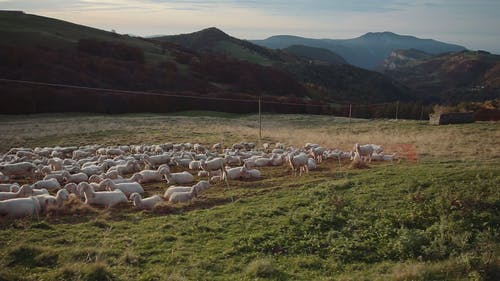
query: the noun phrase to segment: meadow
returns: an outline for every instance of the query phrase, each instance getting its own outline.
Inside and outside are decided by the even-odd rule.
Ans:
[[[355,142],[383,144],[388,153],[406,143],[416,150],[418,161],[403,160],[389,163],[371,163],[367,169],[351,169],[348,161],[328,160],[306,176],[292,178],[287,167],[264,167],[262,180],[224,183],[217,184],[190,203],[159,208],[153,212],[136,211],[131,208],[102,209],[82,206],[71,201],[66,204],[68,211],[55,210],[39,220],[26,219],[1,222],[0,230],[0,280],[500,280],[500,151],[500,124],[496,122],[441,126],[430,126],[424,122],[401,120],[351,120],[329,116],[265,114],[263,118],[262,142],[282,142],[298,147],[310,141],[328,147],[350,150]],[[124,115],[56,114],[0,116],[0,154],[12,147],[100,144],[104,145],[179,142],[210,144],[221,142],[227,145],[240,141],[258,141],[258,116],[203,112],[183,112],[175,114],[132,114]],[[162,194],[167,183],[145,185],[148,194]]]

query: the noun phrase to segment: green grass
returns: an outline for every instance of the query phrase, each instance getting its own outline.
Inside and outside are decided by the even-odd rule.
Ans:
[[[329,160],[306,176],[293,179],[286,167],[262,167],[264,179],[257,181],[242,182],[230,181],[230,189],[224,184],[216,184],[191,203],[158,208],[155,212],[135,211],[130,205],[111,209],[85,208],[73,201],[62,210],[55,210],[38,222],[27,219],[0,222],[0,280],[421,280],[497,280],[500,273],[500,188],[500,159],[485,152],[465,161],[453,154],[443,159],[437,147],[429,150],[430,155],[419,162],[372,163],[369,169],[357,170],[348,168],[348,163]],[[0,130],[20,132],[19,145],[68,143],[78,143],[78,136],[97,143],[141,141],[145,143],[205,139],[206,144],[218,139],[222,133],[230,141],[245,138],[238,133],[254,130],[255,116],[222,116],[204,112],[185,112],[177,115],[135,114],[119,116],[84,115],[57,115],[1,117]],[[450,138],[456,150],[465,149],[457,138],[466,139],[466,135],[473,131],[480,142],[491,143],[498,124],[478,124],[440,127],[424,126],[416,122],[363,121],[351,125],[357,130],[352,138],[363,138],[365,134],[373,134],[372,127],[385,133],[395,131],[401,134],[417,130],[415,134]],[[301,141],[305,142],[323,131],[348,130],[342,120],[336,123],[324,116],[277,115],[268,117],[266,125],[269,129],[292,128],[309,132]],[[147,195],[163,193],[166,183],[144,185]],[[80,134],[70,131],[56,133],[49,128],[74,125],[78,120]],[[90,130],[87,124],[101,124],[98,131]],[[28,129],[32,129],[29,141],[23,135]],[[140,131],[134,135],[129,134],[134,130]]]

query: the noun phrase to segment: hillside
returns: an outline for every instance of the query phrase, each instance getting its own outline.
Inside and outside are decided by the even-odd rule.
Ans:
[[[283,52],[301,57],[308,60],[312,63],[320,64],[322,63],[338,65],[347,63],[344,58],[338,55],[327,49],[317,48],[301,45],[293,45],[284,49],[283,48]]]
[[[394,52],[386,61],[385,66],[385,73],[390,76],[417,91],[420,96],[441,101],[456,102],[462,100],[479,100],[492,99],[500,97],[500,56],[481,51],[474,52],[468,51],[431,56],[412,51],[413,57],[408,55],[410,52],[403,50]]]
[[[275,49],[282,49],[294,45],[303,45],[307,46],[327,49],[342,56],[347,62],[356,66],[368,69],[374,69],[383,63],[384,59],[388,57],[392,51],[399,49],[417,49],[432,54],[438,54],[448,52],[455,52],[465,50],[465,48],[461,46],[446,43],[430,39],[422,39],[412,36],[400,35],[390,32],[371,32],[362,36],[351,39],[315,39],[284,35],[275,36],[262,40],[252,40],[253,43],[263,46]]]
[[[301,103],[354,102],[363,103],[408,100],[409,89],[395,85],[389,77],[377,76],[357,68],[351,67],[349,73],[332,68],[311,65],[309,60],[297,55],[269,49],[230,36],[215,28],[209,28],[195,33],[146,39],[104,31],[55,19],[17,12],[2,11],[0,15],[0,36],[11,39],[0,42],[0,78],[82,86],[89,87],[150,92],[165,94],[255,99],[258,95],[267,99]],[[0,113],[29,113],[51,111],[86,111],[109,112],[148,111],[161,112],[184,109],[203,109],[222,110],[241,113],[251,111],[247,104],[212,104],[210,108],[205,108],[208,104],[192,98],[189,102],[181,98],[174,99],[160,96],[136,95],[109,95],[103,96],[103,92],[86,89],[66,89],[26,86],[2,82],[2,89]],[[275,105],[272,110],[288,113],[291,109]],[[323,59],[336,60],[335,54],[323,52]],[[308,75],[316,72],[329,79],[317,79]],[[355,76],[358,87],[345,87]]]

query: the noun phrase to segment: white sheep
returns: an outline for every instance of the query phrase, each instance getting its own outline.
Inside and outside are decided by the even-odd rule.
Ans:
[[[310,158],[309,157],[308,162],[307,164],[308,170],[315,170],[317,167],[317,163],[315,159]]]
[[[65,173],[63,180],[64,183],[74,183],[79,184],[77,183],[88,181],[88,178],[87,174],[83,173],[79,173],[73,174]]]
[[[226,163],[226,159],[219,157],[206,161],[205,160],[201,160],[201,166],[203,170],[208,171],[223,170]]]
[[[317,147],[311,147],[310,150],[310,155],[316,160],[318,164],[323,162],[323,156],[326,150],[326,148],[319,146],[315,146]]]
[[[383,147],[379,145],[372,144],[360,145],[356,143],[354,146],[353,152],[356,151],[358,152],[362,160],[368,159],[368,162],[371,162],[373,153],[381,154],[383,151]]]
[[[163,174],[164,176],[167,172],[167,170],[165,169],[160,169],[158,170],[143,170],[135,174],[139,174],[141,177],[139,181],[137,182],[144,183],[161,182],[162,180]]]
[[[172,193],[169,197],[169,202],[172,203],[181,203],[189,201],[197,196],[197,193],[196,188],[192,187],[190,191],[182,192],[176,192]]]
[[[18,198],[6,200],[4,201],[0,201],[0,216],[5,216],[11,218],[18,218],[30,216],[34,217],[38,217],[41,208],[40,207],[38,200],[33,197],[26,198]]]
[[[300,153],[299,155],[295,156],[293,154],[289,154],[287,159],[290,166],[292,170],[292,176],[296,176],[296,170],[299,170],[299,176],[302,175],[302,172],[308,173],[308,156],[304,153]]]
[[[7,184],[0,184],[0,192],[7,192],[12,191],[11,188],[12,186],[16,186],[19,187],[19,184],[17,183],[9,183]]]
[[[242,178],[245,179],[260,179],[262,176],[260,171],[256,169],[247,169],[249,170],[245,170],[242,174]]]
[[[48,160],[48,163],[52,170],[54,171],[58,171],[63,170],[63,160],[59,158],[55,157]]]
[[[201,168],[201,161],[197,161],[193,160],[189,163],[189,166],[188,166],[190,170],[200,170]]]
[[[222,176],[213,176],[210,178],[210,182],[212,183],[216,183],[222,181]]]
[[[64,201],[68,200],[69,196],[69,192],[65,189],[62,189],[57,192],[56,196],[54,196],[47,194],[40,195],[34,196],[39,202],[40,208],[40,213],[44,213],[48,210],[49,206],[56,206],[61,207]]]
[[[85,204],[103,206],[108,207],[112,207],[118,204],[123,203],[127,203],[128,201],[126,195],[120,190],[97,192],[93,190],[92,186],[87,183],[83,182],[78,185],[80,192],[84,194],[85,200]]]
[[[10,177],[8,178],[19,177],[28,177],[33,178],[35,174],[36,170],[36,166],[33,164],[29,162],[19,162],[21,163],[5,164],[5,163],[0,165],[0,172],[4,175]]]
[[[145,192],[143,188],[140,184],[136,182],[122,183],[114,183],[111,179],[107,179],[102,182],[101,182],[100,186],[104,186],[106,189],[110,190],[114,190],[118,189],[122,191],[126,196],[131,196],[129,195],[133,193],[137,193],[141,194]]]
[[[6,192],[0,192],[0,201],[17,198],[27,197],[32,194],[32,190],[31,186],[27,185],[22,185],[17,192],[10,192],[12,191]],[[16,187],[14,186],[13,186],[14,188]]]
[[[165,154],[159,155],[150,156],[146,154],[144,154],[143,159],[144,163],[148,165],[150,168],[154,169],[163,164],[168,164],[170,161],[170,156]]]
[[[225,170],[222,177],[223,180],[236,180],[242,178],[243,173],[247,170],[246,166],[244,165],[240,167],[230,168]]]
[[[146,198],[143,199],[139,193],[131,193],[130,198],[133,202],[134,206],[138,209],[142,209],[153,210],[155,206],[161,202],[163,202],[163,198],[157,195],[154,195],[150,197]]]
[[[211,174],[207,171],[199,171],[197,175],[199,176],[197,177],[209,177],[210,175]]]
[[[39,189],[44,188],[50,191],[52,191],[60,189],[61,187],[60,183],[54,178],[50,178],[52,179],[44,180],[40,180],[33,184],[33,188],[35,189]]]
[[[186,171],[178,173],[171,173],[169,172],[164,174],[165,179],[167,180],[168,184],[185,184],[192,183],[194,180],[194,176],[188,172]]]

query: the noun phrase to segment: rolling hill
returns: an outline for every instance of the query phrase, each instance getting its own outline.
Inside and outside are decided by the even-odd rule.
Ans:
[[[455,52],[465,50],[465,48],[459,45],[449,44],[430,39],[421,39],[416,37],[404,35],[400,35],[390,32],[370,32],[356,38],[350,39],[314,39],[295,36],[283,35],[273,36],[263,40],[253,40],[250,42],[263,46],[275,49],[282,49],[294,45],[302,45],[319,48],[327,49],[343,57],[347,62],[356,66],[368,69],[375,69],[390,55],[392,51],[399,49],[417,49],[432,54],[438,54],[448,52]]]
[[[347,63],[344,58],[338,55],[327,49],[317,48],[301,45],[293,45],[282,50],[286,53],[295,55],[310,61],[312,63],[318,63],[338,65]]]
[[[454,102],[466,100],[475,100],[479,101],[487,99],[494,99],[500,97],[500,56],[491,54],[483,51],[464,51],[456,53],[451,53],[434,56],[413,50],[399,50],[392,53],[386,60],[383,66],[386,74],[415,90],[421,96],[439,101]]]

